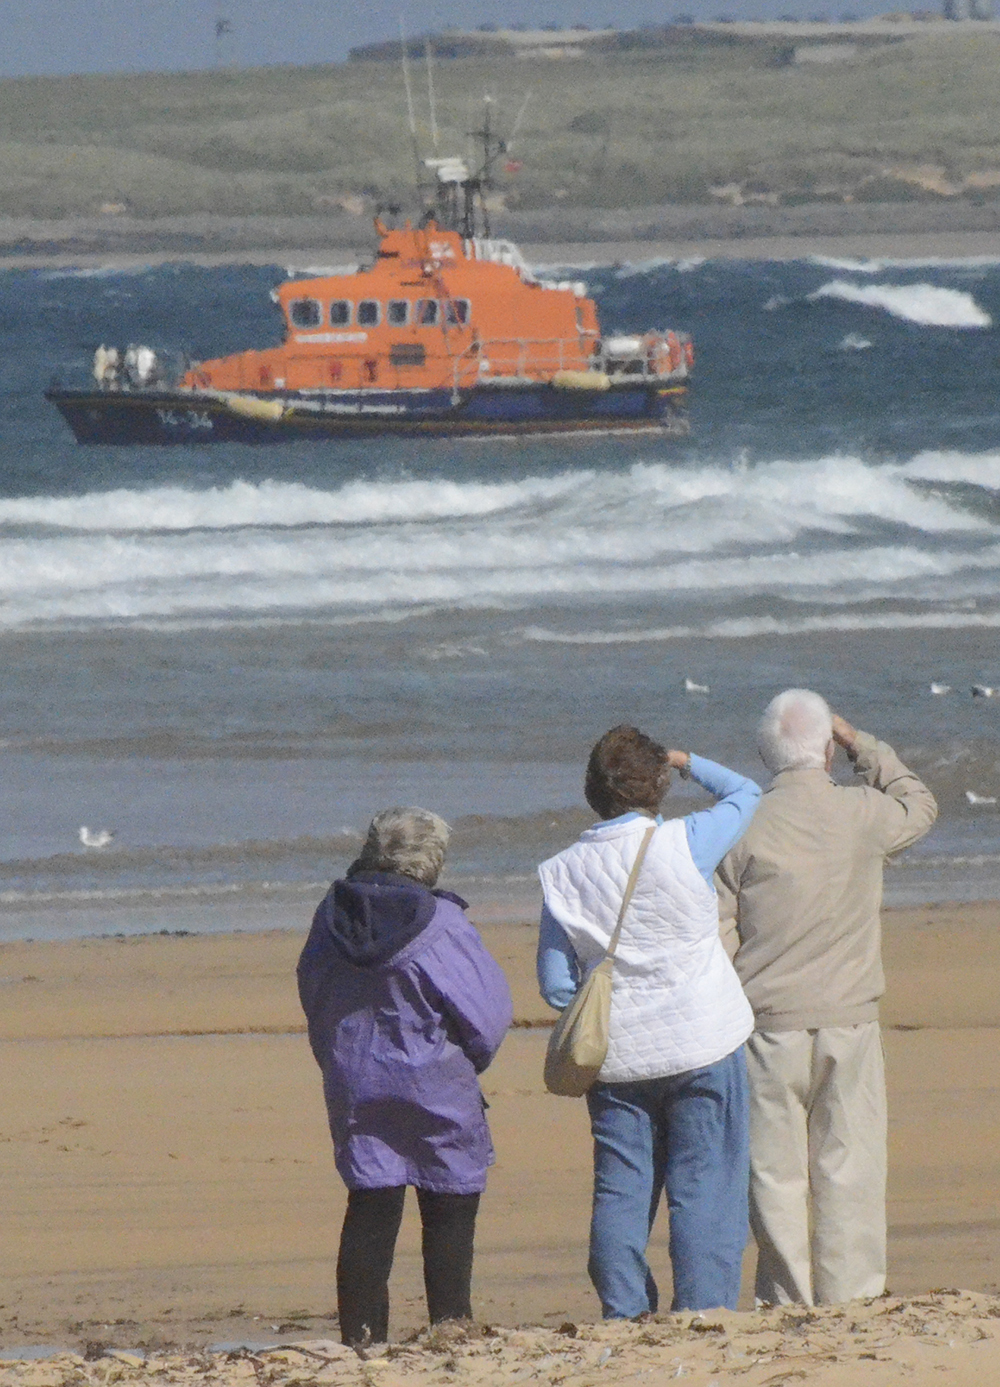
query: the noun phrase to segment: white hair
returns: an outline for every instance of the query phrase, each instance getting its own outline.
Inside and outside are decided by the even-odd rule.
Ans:
[[[830,707],[818,693],[805,689],[793,688],[780,693],[767,706],[758,729],[758,749],[767,769],[773,774],[789,769],[808,768],[825,768],[828,745],[832,736],[832,717]]]
[[[389,808],[376,814],[370,825],[365,843],[358,857],[348,870],[349,875],[363,871],[379,871],[405,874],[432,888],[435,884],[442,868],[451,830],[444,820],[430,811],[412,806]]]

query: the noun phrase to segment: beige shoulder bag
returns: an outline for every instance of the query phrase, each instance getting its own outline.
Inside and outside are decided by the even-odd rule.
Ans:
[[[628,879],[616,925],[603,958],[591,972],[571,1003],[564,1010],[558,1019],[549,1040],[544,1067],[544,1081],[549,1092],[562,1096],[583,1096],[593,1084],[607,1055],[614,959],[627,909],[633,894],[643,859],[656,827],[653,823],[645,833]]]

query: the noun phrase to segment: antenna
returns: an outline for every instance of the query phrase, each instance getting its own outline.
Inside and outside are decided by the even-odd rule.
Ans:
[[[431,41],[429,37],[425,39],[425,53],[427,72],[427,78],[431,133],[432,143],[436,154],[439,147],[439,135],[436,116],[436,104],[433,74],[433,51]]]
[[[482,134],[483,142],[483,165],[479,176],[480,188],[487,188],[489,184],[492,134],[491,129],[491,119],[493,99],[489,94],[484,94],[484,114]],[[491,236],[491,229],[489,219],[489,211],[484,197],[482,203],[482,213],[484,234],[488,240]]]
[[[422,168],[416,122],[411,77],[409,63],[408,44],[405,33],[402,14],[400,14],[399,21],[402,66],[407,102],[408,116],[415,170],[415,177],[418,196],[423,200]]]
[[[470,132],[473,137],[479,141],[482,151],[482,162],[480,168],[465,184],[466,200],[466,221],[470,224],[474,217],[473,206],[475,198],[479,197],[485,237],[490,237],[489,212],[483,193],[492,186],[492,168],[498,157],[507,151],[507,143],[495,134],[492,127],[493,99],[487,92],[484,96],[483,120],[481,129]]]
[[[530,88],[526,93],[519,109],[512,128],[511,134],[506,143],[507,147],[507,153],[512,152],[514,142],[533,92]]]
[[[401,54],[402,66],[407,102],[409,125],[411,135],[415,141],[417,133],[408,55],[408,46],[402,16],[400,16],[399,23]]]
[[[473,124],[475,119],[475,96],[470,92],[468,100],[467,114],[466,118],[468,128],[466,132],[466,161],[471,165],[473,161],[475,152]]]

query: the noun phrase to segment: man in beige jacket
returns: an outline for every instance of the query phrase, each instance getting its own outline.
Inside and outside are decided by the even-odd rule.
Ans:
[[[835,716],[819,694],[793,688],[777,696],[766,709],[758,735],[761,756],[774,778],[743,838],[722,861],[717,874],[723,930],[739,934],[734,963],[755,1014],[756,1030],[746,1045],[751,1097],[751,1224],[759,1248],[756,1293],[758,1302],[815,1304],[878,1296],[885,1288],[886,1098],[877,1002],[884,991],[879,929],[884,859],[925,835],[938,812],[932,794],[886,744]],[[865,784],[841,787],[829,775],[838,743]]]

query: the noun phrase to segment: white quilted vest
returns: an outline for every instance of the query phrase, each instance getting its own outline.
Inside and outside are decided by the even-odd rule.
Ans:
[[[598,1079],[611,1083],[668,1076],[713,1064],[733,1052],[753,1032],[754,1016],[719,936],[718,900],[692,860],[683,819],[664,822],[651,839],[626,915],[615,958],[608,1053]],[[641,816],[622,824],[597,824],[568,848],[539,866],[546,906],[568,935],[585,976],[603,957],[616,922],[628,877],[649,820]]]

